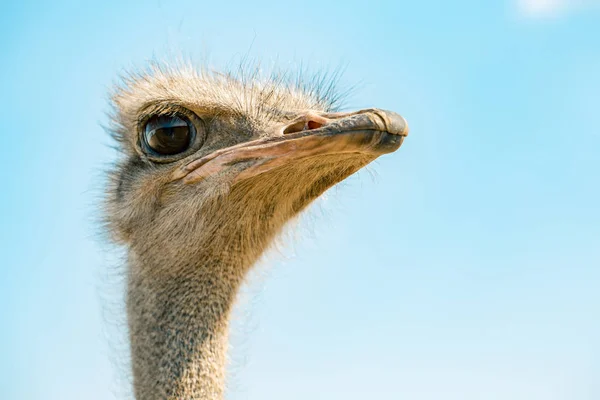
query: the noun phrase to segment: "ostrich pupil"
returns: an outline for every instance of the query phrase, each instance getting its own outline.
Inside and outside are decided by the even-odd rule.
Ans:
[[[180,153],[188,149],[192,138],[192,126],[188,120],[178,116],[157,116],[151,118],[147,123],[144,132],[144,136],[146,143],[151,150],[161,155],[172,155]]]

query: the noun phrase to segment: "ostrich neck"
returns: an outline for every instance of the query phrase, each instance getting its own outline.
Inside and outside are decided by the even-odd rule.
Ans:
[[[299,212],[333,183],[335,179],[323,179],[321,169],[314,168],[303,178],[308,182],[314,182],[307,191],[298,189],[298,183],[291,179],[275,185],[268,181],[262,186],[252,182],[229,193],[228,200],[205,204],[201,219],[190,225],[184,217],[170,224],[152,226],[149,230],[140,232],[130,244],[129,255],[128,300],[127,307],[135,394],[137,400],[186,399],[219,400],[223,399],[228,331],[228,319],[238,291],[248,271],[266,249],[287,221]],[[355,167],[329,173],[337,178],[344,177],[355,171],[361,164]],[[253,203],[247,199],[260,199]]]
[[[127,308],[130,333],[135,396],[137,400],[189,399],[218,400],[223,398],[224,388],[229,315],[244,274],[253,262],[246,257],[199,257],[193,260],[186,260],[186,265],[152,265],[153,261],[143,260],[130,253]],[[156,270],[164,271],[159,276]]]

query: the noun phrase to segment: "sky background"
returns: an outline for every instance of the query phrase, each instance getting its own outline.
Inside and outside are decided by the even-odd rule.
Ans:
[[[101,125],[107,122],[107,92],[122,71],[145,66],[148,60],[184,54],[219,69],[234,65],[245,56],[293,70],[300,62],[312,69],[346,66],[342,84],[359,84],[346,103],[349,109],[375,106],[400,112],[409,122],[412,132],[398,152],[384,157],[331,191],[310,210],[291,236],[295,242],[268,256],[243,293],[234,322],[228,400],[383,399],[442,400],[596,400],[600,398],[600,109],[600,4],[593,1],[306,1],[199,2],[173,1],[122,2],[7,2],[0,14],[0,132],[3,146],[0,206],[0,398],[10,400],[126,399],[128,394],[118,251],[104,241],[98,223],[104,169],[118,156]]]

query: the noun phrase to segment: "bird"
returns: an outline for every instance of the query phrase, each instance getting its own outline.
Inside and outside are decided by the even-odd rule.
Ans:
[[[228,328],[237,293],[249,272],[278,236],[288,221],[292,220],[328,189],[350,176],[380,156],[398,150],[408,133],[408,125],[403,117],[393,112],[375,108],[346,112],[340,111],[339,98],[333,84],[322,76],[309,80],[282,74],[263,78],[257,73],[221,73],[202,66],[156,66],[123,77],[112,92],[110,131],[120,155],[109,170],[104,207],[105,227],[112,241],[126,250],[126,311],[134,395],[137,400],[192,399],[221,400],[225,393]]]

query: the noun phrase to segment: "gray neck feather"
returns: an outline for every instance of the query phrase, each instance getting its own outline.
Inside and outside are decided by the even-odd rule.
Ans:
[[[129,267],[127,307],[131,344],[133,374],[136,400],[191,399],[216,400],[223,399],[229,315],[242,277],[239,271],[247,268],[212,261],[184,269],[175,268],[175,273],[165,273],[157,277],[151,266],[134,264]]]

